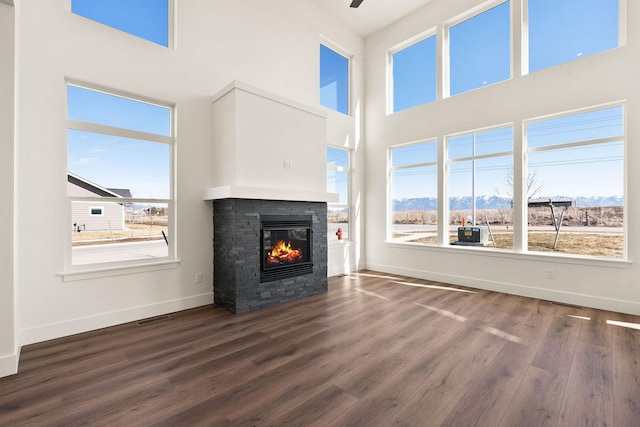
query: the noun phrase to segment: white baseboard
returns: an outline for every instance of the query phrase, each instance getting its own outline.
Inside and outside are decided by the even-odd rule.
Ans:
[[[636,315],[640,315],[640,303],[591,295],[560,291],[495,281],[486,280],[465,276],[438,273],[415,269],[397,267],[388,265],[367,263],[365,269],[416,278],[435,281],[473,288],[499,292],[534,298],[562,303]]]
[[[22,346],[89,331],[125,323],[174,312],[206,305],[213,304],[213,292],[199,295],[142,306],[134,307],[118,311],[103,313],[96,315],[20,330],[20,342]]]
[[[0,355],[0,378],[16,374],[18,370],[18,364],[19,356],[16,352],[15,354]]]

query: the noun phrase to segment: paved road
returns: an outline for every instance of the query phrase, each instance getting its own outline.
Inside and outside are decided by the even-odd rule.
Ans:
[[[623,233],[623,227],[578,227],[562,226],[561,232],[601,233]],[[394,224],[392,229],[394,233],[403,234],[413,232],[437,232],[437,225]],[[552,224],[547,226],[530,226],[529,231],[537,231],[556,232]],[[492,232],[511,232],[514,227],[496,226],[491,227]],[[457,226],[450,226],[450,231],[453,232],[457,230]]]
[[[72,250],[73,265],[79,265],[95,263],[120,261],[124,260],[158,258],[167,256],[168,252],[167,245],[164,240],[156,240],[151,241],[124,243],[120,243],[73,247]]]

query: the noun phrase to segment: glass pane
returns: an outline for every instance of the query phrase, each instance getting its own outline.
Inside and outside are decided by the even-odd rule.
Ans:
[[[327,235],[329,241],[339,240],[339,231],[341,232],[342,240],[347,240],[350,238],[349,221],[349,208],[342,206],[334,206],[328,205],[328,226]]]
[[[573,142],[586,141],[595,139],[622,136],[624,132],[623,119],[623,106],[615,107],[535,122],[526,126],[528,147],[541,147]]]
[[[448,155],[449,159],[454,159],[468,157],[472,157],[474,154],[473,133],[465,135],[453,137],[447,139]]]
[[[392,175],[391,197],[392,213],[391,236],[395,241],[437,244],[437,211],[438,207],[437,190],[437,166],[429,166],[395,170]]]
[[[72,220],[71,228],[72,238],[72,265],[79,265],[140,259],[158,258],[168,256],[168,245],[164,238],[170,239],[168,228],[168,204],[122,204],[105,200],[101,201],[96,200],[89,202],[71,202]],[[101,208],[103,212],[101,216],[91,215],[91,210]]]
[[[453,137],[447,139],[449,159],[453,159],[505,152],[511,152],[513,149],[513,129],[510,127]]]
[[[618,43],[619,0],[564,0],[560,1],[548,0],[528,0],[529,32],[529,71],[532,72],[594,54],[599,52],[617,47]]]
[[[320,47],[320,103],[324,106],[345,114],[349,113],[348,103],[349,99],[349,91],[348,87],[349,79],[349,60],[341,55],[321,44]]]
[[[511,152],[513,149],[513,129],[511,127],[505,128],[497,129],[476,133],[475,146],[475,155],[481,155],[504,152]]]
[[[114,197],[99,189],[114,189],[128,192],[130,196],[125,197],[168,199],[170,195],[170,145],[75,130],[68,130],[68,171],[83,182],[68,183],[68,196],[77,196]]]
[[[130,99],[108,94],[71,85],[68,85],[68,115],[70,119],[110,126],[167,136],[171,136],[171,109]]]
[[[349,200],[348,196],[349,194],[349,174],[345,172],[333,170],[327,170],[327,191],[331,193],[338,193],[339,197],[338,204],[349,205]]]
[[[541,190],[537,196],[530,199],[528,213],[529,251],[554,252],[620,258],[624,256],[624,239],[623,234],[624,212],[624,142],[609,143],[530,153],[528,157],[528,169],[535,174],[541,186]],[[556,234],[550,203],[550,199],[554,206],[556,224],[561,222],[560,233]]]
[[[501,156],[491,158],[452,163],[450,167],[449,178],[449,217],[451,236],[451,242],[458,242],[457,227],[468,226],[481,226],[487,228],[483,232],[486,238],[484,246],[510,250],[513,246],[513,225],[512,211],[513,187],[508,184],[512,182],[513,166],[512,156]]]
[[[168,34],[169,22],[168,18],[169,10],[169,0],[72,0],[71,9],[73,13],[150,41],[163,46],[168,47]]]
[[[334,166],[348,168],[349,166],[349,151],[347,150],[329,147],[327,149],[327,163]]]
[[[508,1],[466,20],[454,26],[449,29],[450,82],[450,95],[454,95],[490,84],[509,79],[511,75],[510,16],[510,4]]]
[[[436,97],[436,37],[432,36],[397,52],[392,55],[393,85],[393,111],[396,112],[422,104],[435,101]]]
[[[434,141],[428,143],[418,144],[409,146],[392,148],[391,153],[391,157],[392,167],[404,166],[406,165],[436,162],[437,160],[437,145]]]

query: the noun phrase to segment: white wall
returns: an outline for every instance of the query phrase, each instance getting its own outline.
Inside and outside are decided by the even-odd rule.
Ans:
[[[640,36],[640,28],[632,23],[640,22],[640,2],[627,1],[628,40],[626,46],[524,76],[520,72],[519,59],[521,55],[520,38],[514,37],[513,55],[516,60],[511,80],[386,116],[386,50],[412,36],[436,26],[441,33],[442,23],[479,4],[481,0],[435,1],[430,5],[367,39],[365,52],[367,75],[366,89],[367,179],[367,203],[366,266],[371,269],[477,287],[633,313],[640,314],[640,266],[634,263],[640,252],[640,222],[634,220],[640,215],[640,199],[635,191],[640,185],[640,146],[635,143],[640,137]],[[523,119],[620,100],[627,100],[627,188],[628,248],[629,262],[603,262],[569,259],[543,255],[507,254],[462,247],[414,247],[385,243],[386,215],[386,151],[389,146],[499,124],[515,122],[517,136]],[[512,0],[515,32],[519,31],[520,2]],[[546,270],[555,269],[556,279],[546,279]]]
[[[216,154],[213,147],[212,96],[232,80],[237,80],[307,105],[319,107],[319,50],[320,34],[326,35],[361,57],[364,47],[362,39],[346,30],[310,2],[293,0],[261,1],[177,0],[176,49],[167,49],[72,14],[62,7],[62,1],[39,2],[21,1],[16,5],[19,10],[19,64],[20,68],[18,124],[20,139],[17,149],[17,228],[20,232],[15,265],[19,279],[21,345],[212,302],[212,206],[202,200],[203,190],[210,186],[214,174],[211,165]],[[57,275],[63,269],[63,250],[69,215],[66,201],[65,76],[176,104],[177,121],[177,223],[179,264],[176,268],[66,282]],[[338,134],[355,133],[356,120],[352,117],[334,125],[329,117],[330,127]],[[204,284],[194,284],[194,278],[197,272],[204,272]],[[356,101],[361,93],[361,83],[354,93]],[[42,215],[42,206],[47,206],[47,215]]]
[[[0,213],[0,377],[17,372],[17,349],[15,336],[14,293],[13,248],[13,223],[14,213],[13,209],[14,185],[13,174],[14,166],[14,49],[15,11],[13,7],[0,2],[0,153]]]

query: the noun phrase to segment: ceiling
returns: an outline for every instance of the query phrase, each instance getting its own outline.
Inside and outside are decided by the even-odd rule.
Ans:
[[[357,8],[353,8],[349,7],[351,0],[310,0],[315,4],[329,13],[348,26],[354,31],[363,37],[367,37],[394,22],[429,4],[432,0],[364,0],[362,4]]]

